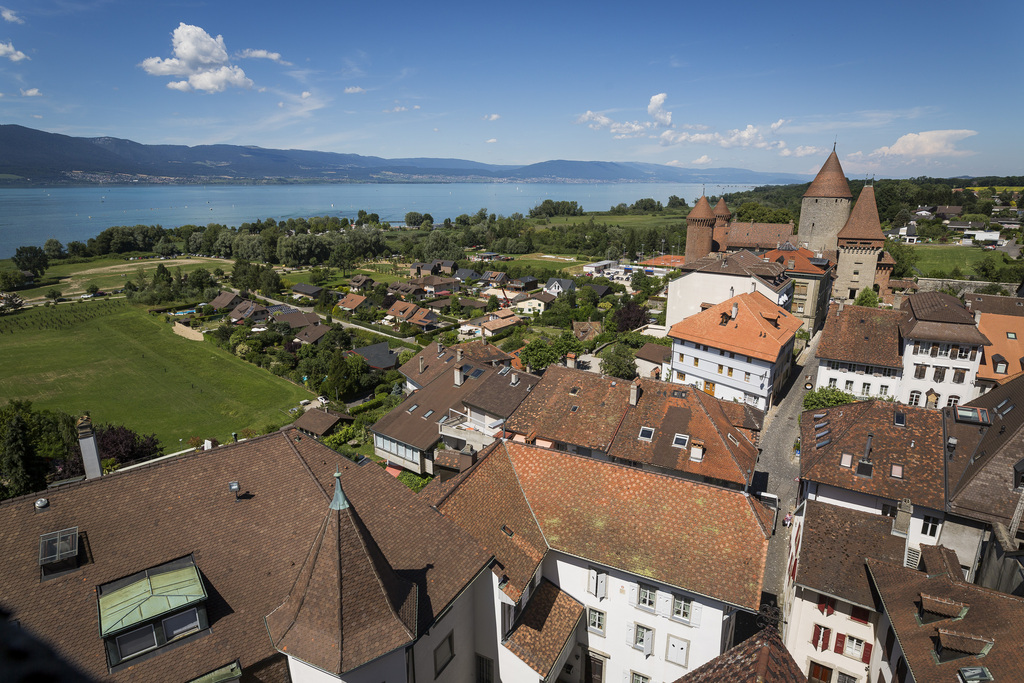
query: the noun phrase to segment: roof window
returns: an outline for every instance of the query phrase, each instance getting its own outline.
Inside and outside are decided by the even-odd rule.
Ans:
[[[682,448],[688,447],[689,440],[689,436],[685,434],[676,433],[674,436],[672,444],[673,447]]]
[[[955,408],[955,417],[957,422],[964,422],[982,425],[990,425],[991,421],[989,413],[987,409],[958,405]],[[997,411],[1008,402],[1005,400],[995,407]]]
[[[897,479],[902,479],[903,477],[904,468],[902,464],[893,463],[891,466],[890,476]]]
[[[569,395],[570,395],[574,396],[578,394],[580,390],[580,387],[574,386],[569,391]]]
[[[853,458],[852,454],[846,453],[841,453],[841,466],[845,468],[852,468],[852,458]]]
[[[406,411],[409,413],[411,413],[415,411],[419,406],[418,404],[414,404]]]
[[[41,578],[43,580],[56,577],[75,570],[82,564],[81,546],[79,542],[79,533],[78,526],[58,531],[41,534],[39,544],[39,562]]]
[[[639,433],[638,438],[639,440],[648,441],[652,440],[655,432],[654,428],[646,426],[642,426]]]
[[[426,412],[422,417],[425,419],[429,418],[435,411],[431,409]]]
[[[906,413],[897,410],[894,414],[894,425],[900,427],[906,427]]]
[[[578,411],[579,406],[575,405],[574,405],[572,406],[571,407],[570,412],[574,413]]]

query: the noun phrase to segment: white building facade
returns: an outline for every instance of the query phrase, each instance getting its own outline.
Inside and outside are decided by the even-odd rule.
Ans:
[[[672,346],[671,373],[670,382],[690,385],[720,399],[743,402],[765,411],[773,403],[773,394],[778,378],[788,373],[788,362],[792,355],[793,343],[792,339],[783,349],[779,357],[773,362],[692,342],[675,339]]]

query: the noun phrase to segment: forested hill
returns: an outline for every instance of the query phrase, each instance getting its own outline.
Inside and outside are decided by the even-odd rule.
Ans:
[[[263,182],[482,182],[512,181],[527,182],[660,182],[752,185],[801,182],[804,178],[795,174],[765,173],[733,168],[689,169],[646,163],[554,160],[523,166],[495,165],[457,159],[433,158],[387,159],[362,155],[300,150],[281,150],[235,145],[148,145],[113,137],[89,138],[73,137],[12,125],[0,125],[0,185],[42,185],[102,182],[215,182],[236,183]]]

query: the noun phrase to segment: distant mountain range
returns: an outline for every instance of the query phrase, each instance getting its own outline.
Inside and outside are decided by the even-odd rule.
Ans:
[[[147,145],[112,137],[82,138],[50,133],[15,125],[0,125],[0,186],[111,183],[146,183],[173,184],[221,182],[232,184],[306,182],[655,182],[762,185],[804,183],[810,178],[795,174],[767,173],[735,168],[689,169],[650,163],[553,160],[522,166],[488,164],[456,159],[430,158],[387,159],[362,155],[300,150],[280,150],[238,145]]]

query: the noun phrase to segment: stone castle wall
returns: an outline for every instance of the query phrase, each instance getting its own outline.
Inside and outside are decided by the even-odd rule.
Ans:
[[[837,236],[848,220],[851,210],[851,200],[842,198],[828,198],[806,197],[802,199],[798,236],[798,246],[805,246],[813,251],[826,250],[836,250],[838,246]]]

